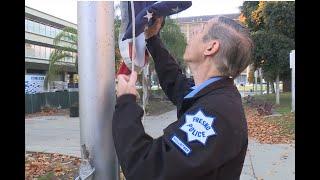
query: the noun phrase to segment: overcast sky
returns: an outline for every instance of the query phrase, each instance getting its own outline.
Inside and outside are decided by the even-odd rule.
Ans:
[[[210,15],[221,14],[238,13],[240,12],[239,8],[242,4],[244,0],[194,0],[192,6],[186,10],[174,16],[175,17],[184,17],[193,16]],[[25,5],[38,10],[46,13],[77,24],[77,0],[25,0]],[[114,2],[119,4],[119,1]]]

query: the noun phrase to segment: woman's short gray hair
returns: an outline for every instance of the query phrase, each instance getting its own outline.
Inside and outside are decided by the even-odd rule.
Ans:
[[[216,61],[214,61],[217,65],[218,69],[222,75],[229,76],[236,78],[240,73],[244,71],[251,62],[253,46],[253,43],[251,39],[249,30],[243,26],[239,23],[229,18],[223,16],[219,16],[213,20],[213,24],[206,35],[203,37],[203,41],[214,40],[220,40],[220,44],[219,49],[215,57]]]

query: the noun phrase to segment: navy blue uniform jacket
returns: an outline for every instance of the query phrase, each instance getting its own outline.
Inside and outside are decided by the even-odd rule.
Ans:
[[[127,94],[120,96],[117,100],[113,120],[113,135],[116,152],[123,172],[127,180],[230,180],[239,179],[242,169],[248,144],[247,125],[240,94],[234,84],[232,78],[225,77],[203,88],[191,98],[184,98],[191,90],[193,82],[184,75],[176,62],[166,49],[158,36],[154,36],[146,40],[148,49],[154,60],[155,64],[155,68],[159,78],[160,85],[167,96],[177,108],[177,120],[163,130],[163,135],[156,139],[154,139],[145,133],[141,120],[143,114],[143,110],[136,102],[136,96]]]

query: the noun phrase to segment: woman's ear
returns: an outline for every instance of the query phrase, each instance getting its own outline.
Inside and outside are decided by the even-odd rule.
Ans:
[[[211,40],[213,41],[209,41],[206,46],[204,53],[205,56],[211,56],[215,54],[216,54],[219,49],[219,45],[220,45],[219,41],[215,40]]]

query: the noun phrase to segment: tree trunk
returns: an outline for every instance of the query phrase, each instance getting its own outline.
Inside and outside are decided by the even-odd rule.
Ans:
[[[257,72],[255,72],[255,95],[257,91]]]
[[[261,69],[259,69],[259,73],[260,85],[260,92],[261,96],[263,93],[263,89],[262,86],[263,88],[262,82],[262,78]]]
[[[280,93],[279,78],[279,73],[277,74],[276,83],[276,104],[279,105],[280,103]]]
[[[143,99],[143,108],[146,115],[146,108],[149,103],[149,91],[150,87],[149,82],[149,64],[147,64],[144,68],[142,72],[143,76],[142,74],[142,85],[143,97],[142,101]]]
[[[283,83],[283,92],[291,92],[291,81],[289,80],[284,80]]]
[[[271,86],[271,94],[274,94],[275,92],[274,82],[272,82],[274,81],[270,82]]]
[[[267,94],[269,94],[269,81],[267,81]]]
[[[252,89],[253,91],[252,92],[254,93],[254,81],[252,84]]]

